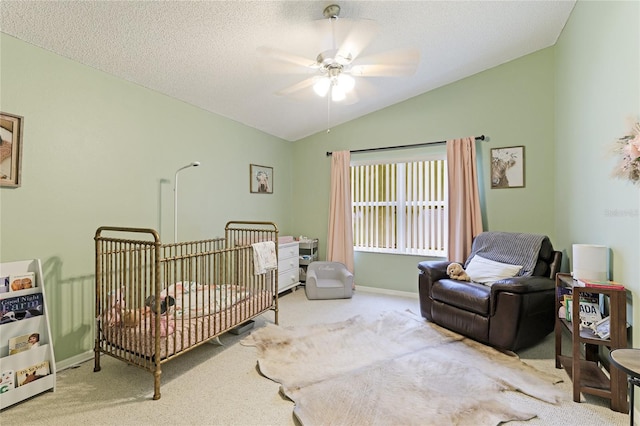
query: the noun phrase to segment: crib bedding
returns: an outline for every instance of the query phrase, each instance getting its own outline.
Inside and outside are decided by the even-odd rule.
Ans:
[[[159,360],[166,359],[201,342],[209,340],[220,334],[234,324],[238,324],[240,318],[247,320],[257,315],[270,307],[272,302],[270,292],[265,291],[252,293],[238,286],[232,291],[228,288],[217,286],[200,286],[199,291],[192,291],[189,299],[182,299],[181,309],[161,315]],[[104,324],[103,334],[107,343],[137,356],[148,358],[155,358],[155,342],[156,336],[154,314],[148,311],[139,317],[139,322],[133,326],[127,326],[123,324],[112,325]],[[210,305],[203,304],[201,299],[196,299],[196,295],[201,296],[210,292],[206,290],[229,296],[225,300],[234,302],[222,304],[219,299]],[[194,304],[190,305],[184,300],[190,300],[192,296]],[[176,298],[176,308],[180,299]],[[190,309],[191,305],[198,308]],[[199,302],[196,306],[195,299]]]
[[[249,291],[240,286],[228,284],[218,285],[206,285],[195,282],[179,282],[170,286],[161,293],[161,298],[165,298],[169,296],[173,297],[175,316],[180,317],[185,316],[190,318],[214,313],[226,308],[244,299],[249,296]]]

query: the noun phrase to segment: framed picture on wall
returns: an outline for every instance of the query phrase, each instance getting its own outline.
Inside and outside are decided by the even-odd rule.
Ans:
[[[250,164],[250,193],[273,194],[273,169],[272,167]]]
[[[525,159],[524,146],[515,146],[511,147],[495,148],[491,149],[491,189],[508,188],[521,188],[525,186]]]
[[[11,114],[0,112],[0,186],[9,187],[19,187],[21,183],[22,132],[23,126],[23,117]]]

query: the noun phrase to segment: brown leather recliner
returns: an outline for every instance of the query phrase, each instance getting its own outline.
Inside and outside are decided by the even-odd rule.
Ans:
[[[421,314],[427,320],[486,344],[499,348],[513,351],[530,346],[538,342],[553,330],[555,319],[555,275],[560,270],[562,254],[554,250],[547,236],[541,236],[543,239],[530,276],[518,276],[498,281],[489,286],[477,283],[450,279],[447,274],[447,267],[452,261],[425,261],[419,263],[419,294]],[[491,253],[491,250],[503,251],[502,255],[510,256],[504,251],[513,250],[512,246],[494,248],[485,246],[480,248],[476,237],[473,244],[472,253],[467,261],[476,254],[501,262],[500,253]],[[506,239],[529,234],[492,233],[486,232],[479,235],[485,237],[490,234],[501,234],[497,237]]]

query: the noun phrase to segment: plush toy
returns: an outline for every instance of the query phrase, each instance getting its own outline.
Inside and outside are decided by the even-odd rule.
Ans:
[[[148,315],[150,311],[149,306],[144,308],[136,309],[125,309],[122,314],[123,314],[123,323],[125,327],[135,327],[139,325],[144,317]]]
[[[160,301],[160,314],[165,314],[169,309],[175,305],[175,301],[174,297],[170,296],[162,296],[161,294]],[[153,313],[159,313],[156,310],[156,295],[152,295],[147,297],[145,301],[145,305],[150,308]]]
[[[470,276],[466,273],[461,264],[455,262],[448,265],[447,269],[447,273],[451,279],[463,281],[471,281]]]
[[[124,290],[124,286],[122,286],[121,289],[117,289],[109,293],[110,303],[109,309],[107,310],[105,319],[106,323],[110,326],[117,326],[121,325],[122,321],[123,312],[125,309]]]
[[[171,308],[175,305],[175,300],[172,296],[160,297],[160,312],[156,312],[156,296],[151,294],[145,301],[145,305],[155,314],[160,316],[160,336],[165,337],[174,333],[175,327],[175,319]],[[156,336],[156,329],[155,325],[156,321],[155,317],[151,317],[151,331],[152,335]]]

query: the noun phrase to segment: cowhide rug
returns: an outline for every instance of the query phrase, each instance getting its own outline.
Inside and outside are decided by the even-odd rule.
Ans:
[[[411,313],[388,312],[369,322],[358,315],[344,322],[294,327],[281,327],[270,324],[254,332],[242,341],[244,345],[258,347],[258,369],[265,376],[281,384],[281,392],[295,403],[294,414],[303,425],[452,425],[494,425],[512,420],[527,420],[536,416],[535,411],[524,411],[512,408],[505,399],[506,392],[517,391],[554,405],[563,399],[560,392],[553,384],[561,380],[545,374],[524,363],[516,356],[503,353],[430,323]]]

